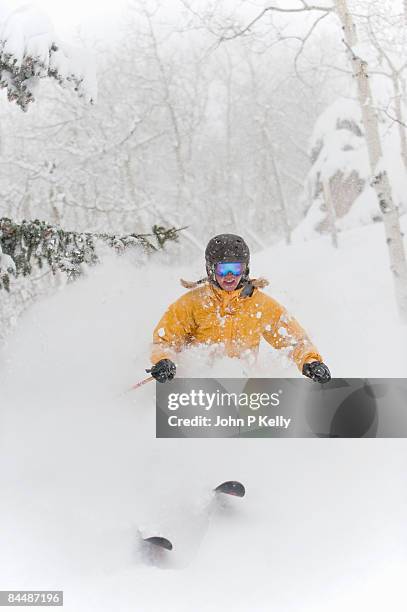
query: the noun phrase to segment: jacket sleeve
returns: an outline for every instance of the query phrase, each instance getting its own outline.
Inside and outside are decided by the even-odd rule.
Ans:
[[[154,330],[153,335],[153,342],[151,356],[151,362],[154,364],[160,360],[165,358],[174,360],[176,353],[181,351],[189,342],[194,332],[195,324],[192,311],[192,300],[191,295],[187,293],[180,298],[169,307],[160,320]]]
[[[267,342],[277,349],[288,348],[290,357],[294,361],[301,373],[304,363],[310,360],[324,361],[322,357],[304,330],[296,320],[275,300],[265,295],[265,320],[266,324],[263,332],[263,336]]]

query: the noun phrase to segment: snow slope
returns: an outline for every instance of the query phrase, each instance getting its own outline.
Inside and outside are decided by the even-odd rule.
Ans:
[[[404,611],[407,531],[406,444],[405,440],[221,439],[155,440],[154,387],[150,384],[132,393],[122,393],[145,374],[151,330],[166,306],[183,292],[177,278],[196,279],[203,273],[201,261],[186,269],[175,269],[159,259],[150,268],[137,269],[130,257],[107,260],[81,280],[32,308],[0,356],[0,589],[64,589],[66,611],[166,611],[262,610],[329,612],[391,609]],[[382,225],[374,225],[341,235],[341,249],[335,252],[326,238],[291,247],[277,246],[253,257],[252,273],[270,278],[269,292],[283,302],[307,329],[336,376],[406,376],[406,329],[398,324],[387,265]],[[243,364],[226,359],[208,367],[205,354],[196,350],[180,363],[179,374],[239,376]],[[233,499],[208,522],[206,507],[209,489],[227,479],[241,479],[248,487],[245,499]],[[174,540],[174,551],[159,558],[147,558],[137,539],[138,529],[149,535],[158,531]],[[263,347],[260,366],[250,375],[299,375],[267,347]]]

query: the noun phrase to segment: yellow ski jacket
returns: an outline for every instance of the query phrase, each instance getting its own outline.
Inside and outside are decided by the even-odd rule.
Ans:
[[[218,345],[223,347],[223,353],[230,357],[240,357],[247,350],[257,352],[262,337],[276,349],[289,348],[289,354],[301,372],[304,362],[315,360],[324,361],[299,323],[275,300],[256,287],[250,297],[241,296],[241,289],[229,292],[216,287],[211,284],[205,284],[189,291],[170,306],[157,325],[153,334],[153,345],[151,360],[154,364],[165,357],[174,361],[176,353],[191,345]]]

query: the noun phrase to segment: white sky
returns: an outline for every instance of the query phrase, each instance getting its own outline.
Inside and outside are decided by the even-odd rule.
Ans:
[[[91,19],[94,17],[108,21],[112,15],[118,15],[123,8],[127,4],[127,0],[31,0],[31,3],[40,7],[51,17],[56,26],[77,26],[83,21]]]
[[[36,6],[46,13],[53,23],[58,34],[65,36],[81,28],[84,34],[104,35],[109,32],[114,33],[115,27],[119,22],[121,13],[128,3],[128,0],[31,0],[27,1],[19,0],[11,0],[8,4],[17,6],[23,4]]]

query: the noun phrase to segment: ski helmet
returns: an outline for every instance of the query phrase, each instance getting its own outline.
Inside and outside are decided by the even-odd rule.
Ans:
[[[212,283],[218,285],[215,275],[215,268],[217,263],[226,262],[239,262],[244,263],[246,267],[244,273],[240,282],[239,287],[247,282],[249,275],[250,252],[249,248],[242,237],[232,234],[221,234],[211,239],[208,244],[205,251],[206,268],[208,276]]]

